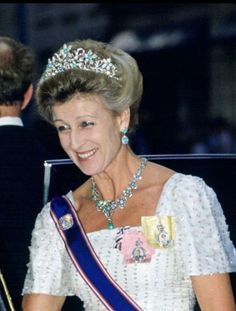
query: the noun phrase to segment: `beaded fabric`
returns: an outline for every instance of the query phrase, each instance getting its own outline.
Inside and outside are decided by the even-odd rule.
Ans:
[[[53,57],[49,60],[46,69],[41,78],[41,82],[49,78],[67,70],[76,69],[81,69],[87,71],[91,71],[97,73],[101,73],[106,75],[111,78],[119,80],[117,76],[117,66],[111,62],[111,58],[101,58],[90,50],[86,52],[83,48],[79,48],[72,51],[71,52],[72,46],[64,44],[62,48],[60,49],[58,53],[55,53]]]
[[[215,193],[202,179],[194,176],[175,173],[165,184],[154,214],[161,216],[170,214],[174,220],[175,236],[173,246],[169,248],[156,249],[151,261],[147,263],[140,263],[124,264],[122,252],[113,246],[121,229],[110,230],[106,229],[93,232],[87,234],[91,244],[100,260],[111,276],[144,311],[194,311],[195,296],[191,280],[191,275],[206,275],[236,271],[236,252],[230,237],[224,215]],[[50,207],[48,203],[43,209],[37,219],[32,236],[32,243],[30,249],[30,261],[28,267],[28,271],[24,285],[23,293],[39,293],[62,296],[78,296],[84,303],[85,311],[106,311],[106,309],[76,270],[67,252],[63,241],[60,236],[50,215]],[[72,191],[67,196],[74,203]],[[141,227],[133,227],[141,230]]]

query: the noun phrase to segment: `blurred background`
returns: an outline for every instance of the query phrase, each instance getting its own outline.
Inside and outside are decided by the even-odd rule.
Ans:
[[[140,111],[140,127],[130,139],[133,149],[139,154],[150,154],[221,153],[236,154],[236,5],[232,3],[126,3],[116,4],[94,3],[0,3],[0,36],[10,36],[28,45],[34,51],[36,62],[34,77],[35,86],[46,65],[48,58],[67,41],[90,38],[108,42],[125,50],[135,57],[144,76],[144,93]],[[235,177],[234,162],[220,163],[212,161],[190,165],[193,173],[205,177],[218,193],[230,226],[233,240],[235,240],[235,213],[234,209],[235,197]],[[60,146],[55,129],[38,117],[34,98],[23,114],[23,121],[51,152],[53,158],[57,159],[67,157]],[[53,171],[58,181],[50,195],[55,195],[55,192],[65,193],[64,184],[73,189],[72,184],[78,184],[78,169],[74,174],[62,172],[58,168]],[[77,301],[74,308],[70,305],[62,310],[78,310]],[[213,177],[212,171],[218,173],[217,178]],[[234,292],[236,287],[234,278]],[[57,178],[61,174],[62,178]]]
[[[140,154],[191,153],[236,153],[236,147],[236,39],[236,5],[232,3],[146,3],[115,4],[97,3],[35,3],[0,3],[0,35],[10,36],[30,46],[36,55],[35,83],[44,69],[48,58],[65,42],[76,39],[91,38],[109,42],[124,49],[133,55],[137,60],[144,77],[144,93],[140,116],[140,126],[138,131],[131,139],[131,143],[136,152]],[[54,129],[38,118],[33,100],[32,103],[23,116],[25,122],[34,130],[36,135],[52,150],[57,158],[65,156],[58,145]]]

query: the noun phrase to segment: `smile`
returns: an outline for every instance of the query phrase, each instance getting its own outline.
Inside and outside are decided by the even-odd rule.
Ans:
[[[80,153],[78,153],[78,157],[84,159],[86,159],[90,157],[95,154],[96,150],[97,149],[92,149],[91,151]]]

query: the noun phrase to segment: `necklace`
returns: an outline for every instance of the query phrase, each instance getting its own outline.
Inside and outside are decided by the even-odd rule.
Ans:
[[[97,211],[102,211],[105,216],[107,219],[108,223],[107,227],[109,228],[107,229],[113,229],[114,227],[112,219],[112,216],[117,207],[124,208],[129,197],[130,198],[133,194],[133,190],[137,189],[138,188],[137,183],[138,180],[143,179],[141,175],[147,163],[147,159],[146,158],[142,158],[139,166],[128,185],[123,191],[123,195],[115,200],[107,199],[109,200],[102,200],[102,195],[98,192],[95,180],[94,180],[92,176],[91,180],[92,184],[91,195],[92,200],[95,204]]]

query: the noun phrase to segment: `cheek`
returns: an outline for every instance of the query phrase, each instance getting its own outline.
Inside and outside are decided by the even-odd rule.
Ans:
[[[114,127],[109,133],[109,135],[106,141],[110,143],[107,144],[109,144],[109,148],[112,148],[115,152],[115,150],[119,149],[119,148],[121,144],[120,134],[119,131],[114,131]]]
[[[61,145],[64,150],[67,150],[69,147],[69,138],[65,135],[60,135],[59,133],[59,140]]]
[[[119,130],[117,129],[114,130],[114,128],[112,132],[111,130],[111,134],[112,136],[114,141],[118,144],[121,142],[121,134]]]

